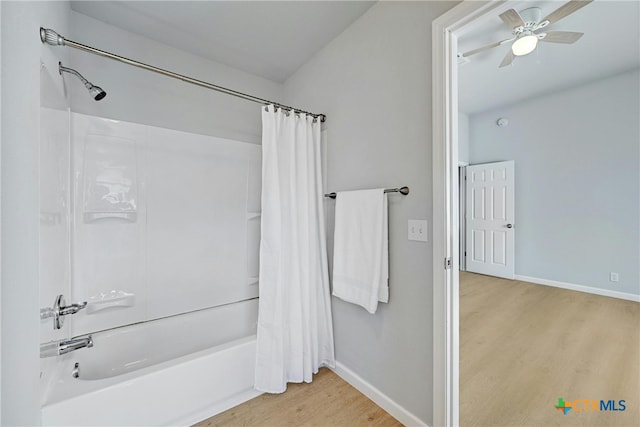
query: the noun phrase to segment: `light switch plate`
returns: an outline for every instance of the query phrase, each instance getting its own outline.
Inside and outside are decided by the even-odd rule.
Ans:
[[[428,231],[427,229],[428,225],[427,220],[408,220],[408,240],[428,242]]]

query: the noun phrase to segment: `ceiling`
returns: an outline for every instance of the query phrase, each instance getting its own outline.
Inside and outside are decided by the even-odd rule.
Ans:
[[[640,67],[640,1],[614,1],[596,0],[573,14],[549,26],[547,30],[558,30],[583,32],[584,36],[572,45],[549,43],[539,43],[537,49],[531,54],[517,58],[511,66],[497,68],[510,48],[510,43],[469,57],[470,62],[459,66],[459,110],[471,114],[522,101],[529,98],[575,86]],[[564,1],[529,1],[508,4],[492,16],[462,35],[458,41],[460,53],[511,37],[511,31],[498,16],[504,9],[512,7],[517,11],[534,6],[541,7],[543,17],[562,5]]]
[[[371,7],[376,1],[71,1],[71,8],[75,11],[128,31],[217,62],[278,82],[282,83],[314,55]]]
[[[274,81],[282,83],[321,49],[370,8],[376,1],[71,1],[73,10],[139,35]],[[597,0],[573,14],[549,26],[548,30],[581,31],[585,35],[573,45],[540,43],[534,53],[516,59],[512,65],[499,69],[499,65],[509,48],[508,44],[471,56],[470,62],[459,67],[459,107],[462,112],[473,114],[616,74],[640,66],[640,1]],[[510,1],[489,17],[465,30],[458,40],[460,53],[511,37],[511,31],[497,16],[511,6],[518,11],[529,7],[540,7],[544,16],[562,5],[564,1]]]

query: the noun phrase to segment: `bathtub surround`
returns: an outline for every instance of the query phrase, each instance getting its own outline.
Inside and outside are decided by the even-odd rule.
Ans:
[[[260,147],[252,144],[156,127],[71,113],[72,168],[73,184],[72,282],[71,291],[73,301],[88,301],[88,309],[73,316],[71,323],[74,336],[222,305],[257,297],[257,287],[259,232],[254,214],[260,210]]]
[[[322,366],[335,367],[323,199],[321,153],[321,134],[319,121],[304,115],[288,114],[269,105],[268,109],[263,108],[262,156],[262,208],[259,279],[259,304],[257,338],[255,388],[270,393],[283,393],[288,382],[312,382],[312,376]]]

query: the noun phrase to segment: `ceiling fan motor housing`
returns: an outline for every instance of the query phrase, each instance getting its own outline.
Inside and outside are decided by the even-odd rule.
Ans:
[[[513,34],[517,36],[521,34],[526,31],[529,32],[535,31],[537,29],[542,27],[544,25],[538,26],[538,24],[542,18],[542,10],[537,7],[531,7],[518,12],[524,22],[524,26],[520,26],[513,28]]]

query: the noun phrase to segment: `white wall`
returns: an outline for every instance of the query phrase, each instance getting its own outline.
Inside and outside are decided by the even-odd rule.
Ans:
[[[69,76],[65,77],[66,84],[71,92],[71,106],[73,111],[90,115],[226,138],[259,144],[261,136],[261,105],[193,85],[171,78],[70,48],[69,67],[76,69],[90,81],[107,91],[107,97],[98,102],[89,97],[82,84]],[[75,12],[71,12],[71,34],[62,34],[72,40],[152,65],[208,82],[277,102],[281,98],[282,85],[165,45]]]
[[[61,81],[56,77],[58,59],[65,56],[40,43],[39,26],[54,26],[65,32],[68,28],[69,2],[3,2],[1,19],[2,43],[2,178],[2,266],[2,342],[2,425],[40,425],[39,390],[39,172],[39,143],[41,92],[56,93],[60,103],[64,104]],[[47,89],[48,81],[53,83],[53,87]],[[41,80],[41,75],[50,77]],[[44,65],[41,71],[41,60]]]
[[[459,111],[458,116],[458,161],[467,164],[469,163],[469,116]]]
[[[431,222],[432,201],[431,190],[431,21],[453,6],[455,2],[379,2],[307,63],[285,83],[285,98],[288,103],[310,111],[326,113],[328,117],[326,124],[328,150],[327,191],[408,185],[412,193],[405,197],[396,194],[389,196],[390,303],[380,304],[376,315],[369,314],[361,308],[332,298],[337,360],[424,422],[432,423],[432,244],[407,241],[407,220],[425,218]]]
[[[616,76],[514,105],[474,115],[470,119],[471,162],[475,164],[501,160],[515,160],[516,181],[516,274],[632,294],[640,295],[639,275],[640,243],[640,73],[637,69]],[[508,117],[510,125],[501,128],[495,125],[497,117]],[[609,282],[610,271],[620,273],[620,283]]]

